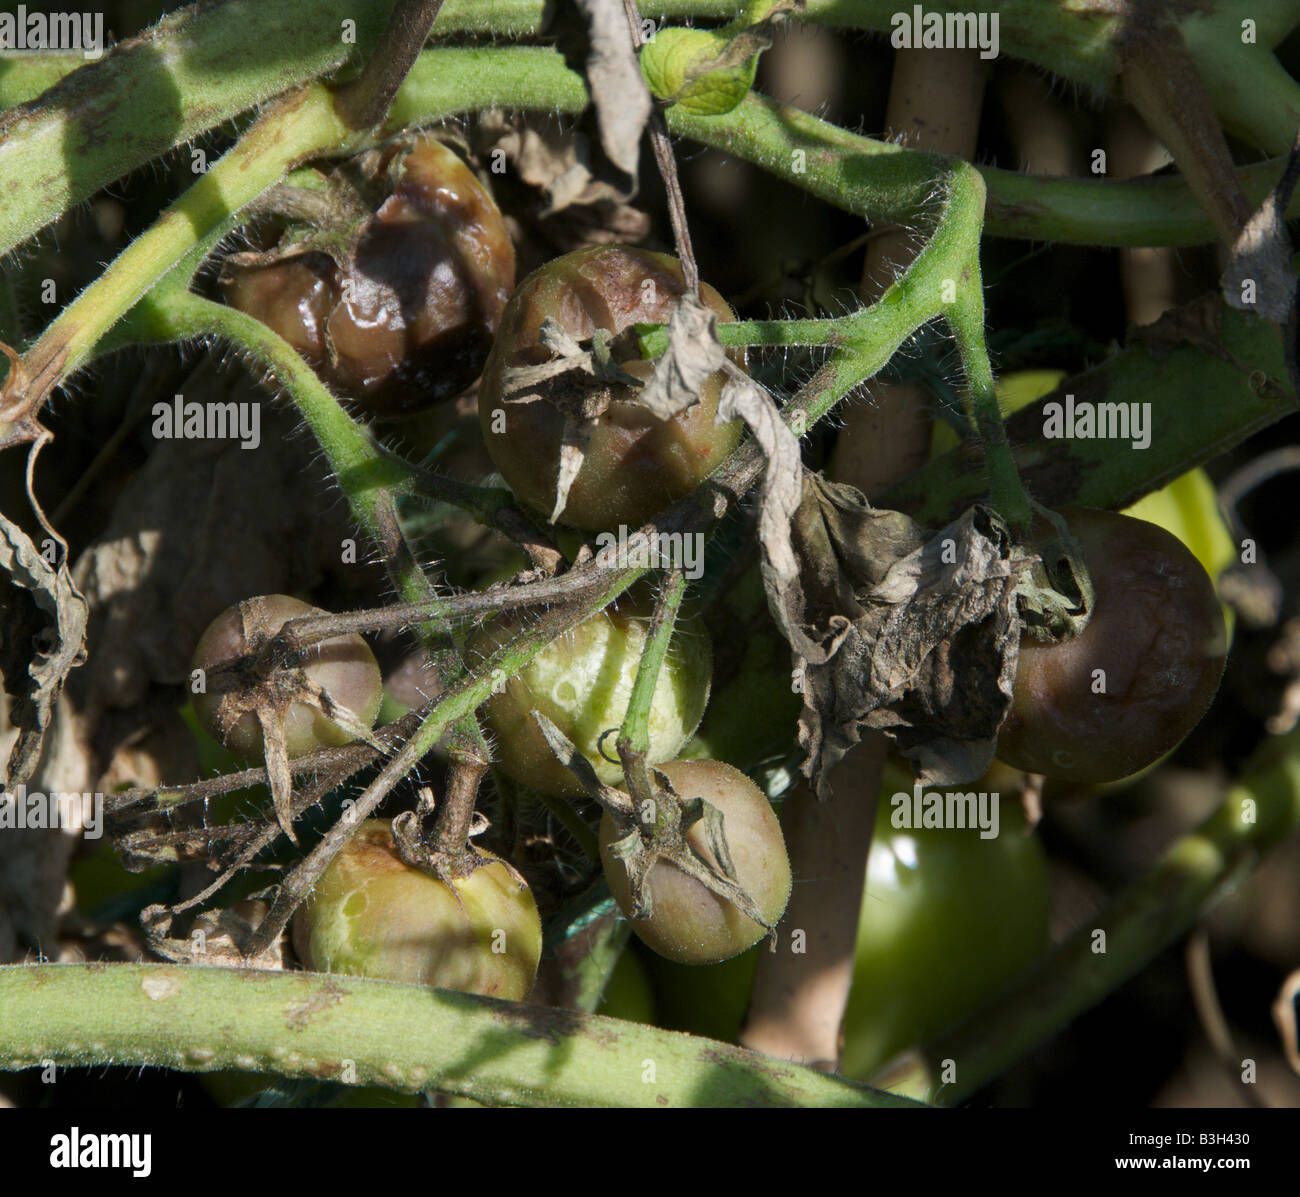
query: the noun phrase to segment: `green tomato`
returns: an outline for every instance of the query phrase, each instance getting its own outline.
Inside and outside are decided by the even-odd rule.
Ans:
[[[1017,803],[1010,796],[1000,803],[1000,835],[985,841],[973,830],[897,829],[892,825],[891,795],[912,789],[906,770],[891,764],[887,772],[870,853],[855,954],[854,979],[845,1019],[842,1074],[862,1080],[898,1052],[927,1039],[986,1000],[1047,948],[1049,889],[1045,854],[1035,835],[1025,835]],[[647,962],[660,1025],[734,1043],[744,1019],[759,953],[767,949],[761,945],[718,966],[690,967],[650,957]]]
[[[637,952],[629,945],[621,954],[608,980],[596,1012],[601,1015],[649,1025],[655,1024],[655,1005],[646,969]]]
[[[489,861],[451,886],[402,862],[396,852],[388,820],[367,820],[325,871],[294,921],[294,947],[305,966],[314,971],[343,973],[521,1001],[532,987],[540,958],[542,933],[539,914],[531,892],[499,858],[483,852]]]
[[[1045,854],[1036,836],[1026,833],[1016,797],[1001,801],[999,835],[983,840],[976,829],[895,829],[892,793],[912,793],[910,780],[901,779],[881,797],[869,860],[855,956],[853,985],[846,1015],[841,1073],[862,1080],[901,1050],[925,1041],[991,997],[1044,950],[1048,944],[1049,882]]]
[[[623,773],[614,749],[615,736],[605,737],[602,756],[601,736],[622,724],[644,650],[653,603],[648,591],[639,591],[589,618],[542,651],[481,708],[484,724],[492,736],[498,767],[512,780],[553,796],[575,796],[583,792],[573,776],[555,757],[530,714],[537,709],[549,718],[591,763],[602,782],[621,786]],[[649,715],[649,760],[654,765],[673,758],[698,726],[708,699],[712,664],[711,642],[699,619],[679,618],[658,677]],[[483,657],[526,627],[521,616],[499,620],[474,639],[472,649]]]
[[[382,677],[376,659],[364,639],[355,633],[327,638],[314,647],[301,669],[306,678],[368,728],[374,725],[383,697]],[[205,673],[257,649],[292,619],[326,613],[290,595],[258,596],[227,608],[208,626],[196,647],[191,668]],[[194,712],[201,726],[225,747],[246,760],[264,760],[263,735],[255,712],[245,709],[245,695],[204,690],[191,698]],[[301,757],[321,748],[347,744],[354,739],[352,733],[310,704],[294,701],[285,712],[283,732],[289,758]]]
[[[702,798],[720,811],[737,882],[746,891],[768,923],[774,926],[784,912],[791,892],[791,870],[781,829],[767,797],[743,773],[722,761],[679,760],[658,766],[680,799]],[[652,951],[685,964],[709,965],[729,958],[751,947],[765,935],[764,927],[675,865],[661,859],[650,869],[646,880],[653,907],[649,916],[630,920],[633,932]],[[626,867],[611,851],[619,836],[607,812],[600,822],[600,853],[606,881],[619,907],[630,917],[632,906],[631,889]],[[697,855],[715,865],[702,819],[687,829],[686,838]]]

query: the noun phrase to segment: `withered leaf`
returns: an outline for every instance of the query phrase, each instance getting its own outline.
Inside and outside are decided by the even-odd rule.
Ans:
[[[558,322],[547,316],[540,329],[539,340],[553,355],[551,360],[537,365],[510,367],[503,374],[503,391],[508,403],[546,402],[564,416],[555,502],[549,519],[553,524],[564,512],[569,494],[583,464],[587,448],[599,417],[606,411],[612,399],[611,385],[640,388],[641,382],[624,371],[612,357],[609,334],[599,329],[587,346],[573,338]]]
[[[0,670],[5,688],[14,699],[10,719],[19,732],[5,765],[5,790],[27,782],[36,767],[57,700],[70,671],[84,660],[88,606],[63,561],[52,567],[22,529],[0,514],[0,565],[9,583],[0,589]]]
[[[717,314],[689,293],[682,297],[670,318],[668,326],[669,349],[658,359],[651,379],[637,396],[638,401],[661,419],[669,419],[699,401],[700,392],[706,380],[725,365],[726,354],[716,335]]]
[[[1295,188],[1300,179],[1300,137],[1298,133],[1282,177],[1244,227],[1234,243],[1230,260],[1220,280],[1223,296],[1228,305],[1241,310],[1261,313],[1282,329],[1285,357],[1293,390],[1300,395],[1300,365],[1297,361],[1297,338],[1300,334],[1300,323],[1297,319],[1297,279],[1292,263],[1294,248],[1286,226],[1286,214]]]
[[[761,554],[760,568],[772,615],[799,656],[818,659],[819,650],[804,634],[795,616],[801,602],[798,596],[799,563],[791,544],[791,524],[801,504],[803,469],[799,441],[783,419],[771,394],[726,358],[722,363],[729,376],[718,401],[718,421],[743,418],[764,454],[766,464],[760,495],[758,530]]]
[[[588,21],[590,49],[586,67],[602,148],[609,161],[627,176],[628,186],[623,198],[629,198],[636,190],[641,138],[652,109],[652,97],[641,73],[623,0],[576,0]]]
[[[1016,588],[1023,558],[994,512],[978,504],[931,538],[900,513],[873,510],[859,492],[809,474],[795,525],[794,546],[801,563],[798,588],[790,590],[803,604],[797,614],[802,634],[819,651],[802,662],[804,705],[799,737],[806,754],[804,770],[820,796],[827,796],[827,771],[857,742],[864,728],[887,733],[902,753],[915,761],[922,784],[960,784],[978,777],[992,761],[998,729],[1009,706],[1019,646]]]

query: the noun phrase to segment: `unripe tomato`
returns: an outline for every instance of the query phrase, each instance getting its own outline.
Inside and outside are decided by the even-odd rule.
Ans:
[[[639,1023],[653,1025],[655,1021],[654,1003],[645,967],[637,953],[629,946],[623,951],[610,975],[596,1012],[601,1015]]]
[[[603,745],[609,759],[599,751],[603,734],[622,725],[643,654],[653,605],[648,592],[639,590],[589,618],[543,650],[480,709],[491,736],[498,767],[514,781],[552,795],[579,795],[582,788],[553,754],[530,714],[536,708],[549,718],[590,762],[603,782],[621,787],[622,771],[615,749],[616,735],[606,736]],[[649,720],[649,759],[652,764],[673,758],[698,725],[708,699],[712,658],[709,637],[697,617],[679,618],[657,680]],[[473,650],[484,656],[520,631],[522,616],[495,621],[473,639]]]
[[[998,836],[982,840],[977,830],[894,828],[890,798],[896,792],[912,793],[911,779],[891,766],[883,786],[868,862],[855,953],[853,980],[843,1027],[842,1074],[862,1081],[899,1051],[927,1040],[986,1001],[1047,948],[1050,895],[1046,857],[1036,836],[1027,833],[1014,794],[1000,797]],[[712,967],[687,967],[656,958],[647,962],[661,1025],[734,1043],[743,1023],[759,955],[768,949],[761,944],[742,955]]]
[[[392,182],[391,193],[357,232],[344,266],[326,253],[314,252],[263,265],[229,265],[223,279],[226,302],[261,319],[292,344],[342,395],[376,416],[396,416],[418,411],[463,392],[480,373],[514,281],[516,259],[506,224],[493,200],[456,153],[427,135],[390,149],[379,160]]]
[[[312,895],[294,918],[294,947],[305,966],[313,971],[342,973],[516,1000],[524,998],[533,985],[540,957],[542,936],[539,914],[531,892],[497,857],[481,852],[490,861],[451,886],[403,862],[397,854],[388,820],[368,819],[323,873]]]
[[[998,836],[984,840],[977,829],[934,828],[904,829],[894,827],[893,792],[913,793],[909,781],[881,796],[869,860],[855,956],[853,984],[845,1018],[841,1073],[861,1080],[901,1050],[922,1043],[988,999],[1047,948],[1050,895],[1046,859],[1038,839],[1026,831],[1015,794],[1000,799]]]
[[[382,674],[374,656],[362,636],[350,634],[332,637],[315,646],[301,669],[310,682],[324,690],[336,704],[347,709],[366,727],[373,726],[383,698]],[[209,672],[254,650],[272,637],[291,619],[325,612],[289,595],[258,596],[224,610],[205,630],[194,653],[192,669]],[[263,759],[263,735],[254,711],[243,709],[245,695],[208,689],[191,697],[194,713],[201,726],[226,748],[247,760]],[[311,705],[296,701],[288,706],[283,726],[289,758],[351,742],[355,736]]]
[[[658,766],[682,800],[700,796],[720,810],[738,884],[748,893],[769,923],[774,925],[784,912],[791,890],[790,865],[779,823],[766,797],[746,776],[722,761],[680,760]],[[750,947],[767,933],[764,928],[733,905],[669,862],[660,859],[652,868],[647,879],[654,906],[649,918],[631,919],[632,932],[656,953],[686,964],[711,964],[732,957]],[[623,912],[628,913],[633,905],[625,867],[609,849],[618,836],[612,819],[605,813],[600,824],[601,857],[607,884]],[[703,821],[697,821],[686,834],[697,854],[717,864],[710,851]]]
[[[1151,523],[1110,512],[1068,507],[1062,511],[1080,545],[1095,589],[1095,604],[1084,631],[1066,642],[1047,645],[1022,636],[1011,709],[999,733],[997,756],[1013,766],[1071,781],[1098,782],[1122,778],[1146,766],[1177,745],[1207,711],[1225,667],[1226,628],[1213,585],[1195,557],[1176,537]],[[1040,535],[1050,535],[1044,520]]]
[[[537,340],[543,321],[550,316],[579,341],[603,328],[614,334],[637,322],[667,323],[685,290],[679,261],[667,255],[620,246],[599,246],[566,254],[535,271],[518,286],[502,317],[500,330],[483,374],[478,396],[480,419],[487,450],[508,485],[525,505],[546,517],[554,509],[564,423],[563,415],[549,403],[507,404],[502,386],[505,369],[547,360]],[[668,420],[661,420],[617,386],[608,409],[598,418],[581,468],[569,492],[561,521],[591,531],[640,526],[657,512],[693,489],[737,446],[743,429],[737,420],[719,427],[714,422],[724,376],[720,370],[705,384],[698,403]],[[701,283],[701,301],[724,321],[735,319],[729,305],[713,288]],[[629,372],[648,379],[653,364],[634,361],[624,367]]]

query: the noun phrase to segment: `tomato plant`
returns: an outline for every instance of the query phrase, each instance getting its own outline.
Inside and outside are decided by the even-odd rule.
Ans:
[[[267,1077],[258,1104],[322,1104],[378,1086],[435,1104],[896,1106],[902,1099],[1126,1105],[1242,1097],[1198,1030],[1258,1063],[1256,1104],[1284,1104],[1297,941],[1285,919],[1224,919],[1174,952],[1230,890],[1243,910],[1288,911],[1295,889],[1284,843],[1300,824],[1294,521],[1295,265],[1291,251],[1300,0],[1092,5],[1015,0],[967,14],[775,0],[625,3],[213,0],[141,26],[140,6],[108,1],[112,45],[15,48],[0,18],[0,576],[6,800],[0,818],[0,1103],[62,1105],[165,1085],[177,1103],[203,1097],[192,1070]],[[908,758],[935,795],[933,826],[889,826],[871,816],[891,752]],[[1161,1018],[1134,1071],[1106,1060],[1155,993]],[[1004,794],[1000,832],[986,841],[958,817],[970,787]],[[1069,809],[1048,797],[1147,770],[1122,798]],[[1060,942],[1044,953],[1047,850]],[[77,26],[28,7],[29,27],[66,39]],[[855,1084],[894,1057],[897,1092]],[[1037,830],[1024,834],[1009,789],[1022,786]],[[1240,614],[1228,663],[1223,602]],[[123,861],[106,870],[100,831]]]

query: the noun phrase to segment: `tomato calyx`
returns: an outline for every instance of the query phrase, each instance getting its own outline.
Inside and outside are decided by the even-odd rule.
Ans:
[[[1042,643],[1059,643],[1073,638],[1084,631],[1095,605],[1095,592],[1084,558],[1082,547],[1060,514],[1035,503],[1034,508],[1051,530],[1028,545],[1027,568],[1017,587],[1017,606],[1025,633]]]
[[[626,872],[631,896],[630,919],[649,919],[655,911],[648,875],[661,861],[671,864],[729,903],[770,933],[774,927],[748,892],[739,883],[724,828],[723,814],[718,808],[699,796],[680,797],[662,770],[648,768],[649,783],[640,799],[600,781],[591,765],[566,736],[539,710],[531,714],[555,755],[575,776],[586,793],[611,817],[618,837],[609,848]],[[686,834],[702,821],[709,851],[717,865],[698,853]]]
[[[576,340],[554,317],[546,316],[538,332],[538,345],[551,355],[549,360],[536,365],[507,366],[502,375],[502,401],[505,405],[544,402],[564,416],[560,465],[550,520],[554,524],[564,512],[572,485],[582,466],[598,422],[621,392],[635,394],[644,384],[642,379],[626,371],[614,353],[615,338],[608,330],[597,328],[589,339]],[[625,353],[629,342],[621,341],[621,352]]]
[[[310,678],[304,665],[306,650],[284,631],[283,626],[269,611],[266,599],[243,599],[236,606],[241,641],[246,651],[233,658],[204,667],[208,692],[219,695],[215,710],[217,729],[227,739],[242,719],[250,715],[256,719],[262,737],[269,787],[278,824],[291,843],[298,843],[293,827],[293,792],[290,759],[285,729],[291,708],[297,703],[312,708],[353,737],[379,747],[369,725]]]

